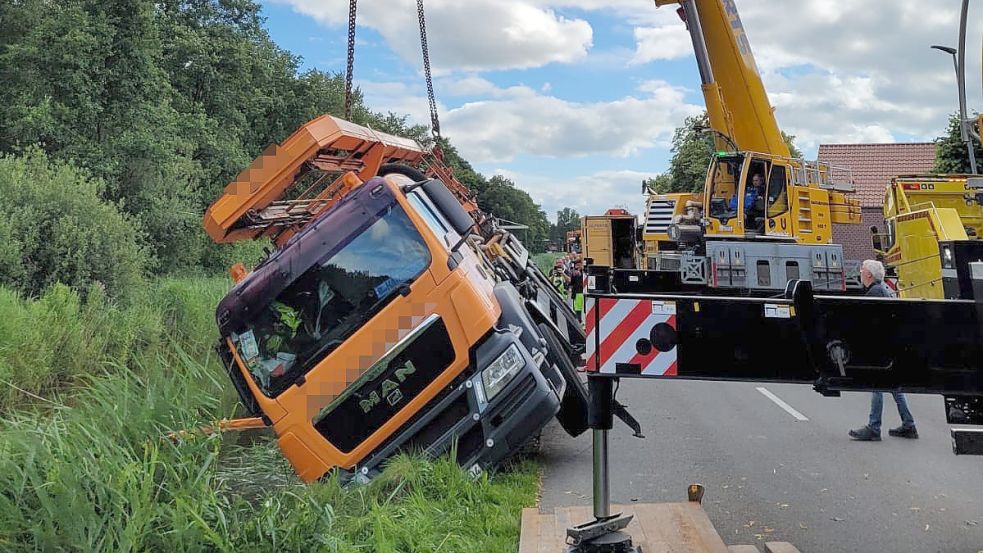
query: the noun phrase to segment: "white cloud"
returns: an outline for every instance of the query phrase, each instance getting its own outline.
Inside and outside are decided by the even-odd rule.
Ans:
[[[474,75],[463,78],[457,79],[448,79],[442,82],[441,91],[454,96],[473,96],[494,94],[500,90],[496,85],[486,79]]]
[[[518,85],[505,88],[499,87],[493,83],[481,77],[472,75],[462,78],[448,78],[440,80],[439,87],[442,93],[446,93],[451,96],[475,96],[500,98],[505,97],[513,97],[532,96],[536,94],[535,90],[523,85]]]
[[[527,174],[506,169],[497,169],[491,172],[511,179],[520,188],[528,192],[534,201],[539,204],[550,219],[555,220],[556,211],[569,206],[582,215],[599,215],[611,208],[623,208],[636,215],[643,211],[645,198],[641,192],[641,182],[656,174],[637,171],[611,169],[598,171],[591,174],[572,178],[559,178],[535,174]]]
[[[954,76],[950,59],[928,47],[932,44],[956,45],[959,3],[948,0],[872,0],[862,3],[832,3],[825,0],[802,0],[795,2],[758,2],[738,0],[737,5],[781,128],[798,136],[799,145],[808,150],[821,142],[890,141],[900,134],[929,139],[941,133],[947,115],[956,108]],[[665,17],[646,16],[646,25],[635,29],[637,63],[691,55],[691,49],[672,33],[685,30],[682,22]],[[980,44],[979,22],[983,20],[983,9],[971,4],[967,45],[967,84],[970,106],[979,106]],[[649,10],[673,14],[671,8]]]
[[[397,81],[374,81],[360,80],[356,83],[363,94],[367,106],[374,106],[376,110],[390,112],[402,115],[408,115],[411,122],[430,125],[429,106],[425,88],[417,83],[410,85],[406,83]],[[443,114],[447,107],[438,101],[438,112]]]
[[[440,0],[426,2],[426,14],[430,56],[435,72],[538,67],[552,62],[567,63],[584,58],[592,44],[592,29],[588,21],[564,17],[542,3],[529,0],[470,0],[466,2]],[[408,63],[419,66],[421,58],[416,5],[412,0],[390,0],[385,2],[364,2],[359,5],[358,24],[378,31],[392,50]],[[348,3],[341,0],[277,0],[332,27],[347,26]]]
[[[658,80],[643,82],[635,95],[611,101],[573,101],[555,96],[560,81],[551,76],[552,86],[533,71],[526,72],[528,85],[496,82],[484,71],[507,68],[535,68],[551,63],[568,63],[588,74],[594,66],[632,63],[638,78],[661,78],[665,60],[691,56],[692,45],[672,5],[657,9],[651,3],[623,0],[427,0],[428,29],[433,62],[442,72],[437,88],[452,104],[475,99],[449,110],[441,106],[443,129],[465,155],[473,160],[506,162],[520,153],[553,158],[590,155],[631,156],[647,149],[664,147],[673,128],[700,106],[685,105],[681,90]],[[892,141],[904,136],[930,140],[944,129],[947,114],[957,107],[951,59],[928,48],[932,44],[956,45],[958,3],[951,0],[872,0],[862,3],[831,3],[826,0],[779,2],[735,0],[781,127],[797,137],[797,144],[811,156],[820,142]],[[359,23],[377,31],[394,53],[414,67],[420,66],[415,4],[412,0],[360,3]],[[419,84],[358,82],[372,107],[408,114],[417,122],[427,122],[425,92]],[[967,75],[970,108],[980,108],[980,25],[983,9],[971,2]],[[339,30],[347,23],[347,4],[339,0],[276,0]],[[604,24],[615,19],[614,31],[627,25],[635,46],[605,44],[603,51],[592,50],[594,14],[604,11]],[[699,82],[687,83],[690,90],[698,90]]]
[[[665,147],[674,129],[685,117],[699,112],[703,108],[683,102],[683,89],[658,81],[650,81],[643,84],[645,95],[637,98],[631,96],[608,102],[579,103],[537,94],[515,97],[504,100],[491,100],[468,102],[441,115],[443,131],[467,158],[474,162],[507,162],[519,154],[557,158],[600,154],[621,157],[634,155],[647,148]]]
[[[690,37],[681,22],[676,25],[661,27],[639,27],[634,29],[634,35],[636,42],[636,48],[632,63],[636,64],[645,63],[656,60],[669,60],[689,56],[692,52],[692,42]]]

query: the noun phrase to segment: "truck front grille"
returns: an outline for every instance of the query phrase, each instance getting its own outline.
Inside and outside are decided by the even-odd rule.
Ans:
[[[515,410],[524,403],[533,392],[536,386],[534,378],[531,374],[526,374],[519,383],[515,385],[508,397],[504,398],[499,405],[495,406],[490,417],[490,422],[493,427],[498,427],[507,419],[511,417]]]
[[[667,229],[671,222],[675,205],[675,200],[653,200],[648,202],[647,212],[644,232],[647,234],[657,234],[666,233]]]
[[[347,390],[312,421],[316,429],[330,442],[342,452],[349,452],[395,416],[453,362],[455,353],[447,330],[442,320],[438,319],[393,357],[377,361],[378,369],[374,377],[360,383],[357,388]]]
[[[448,406],[444,409],[417,433],[400,448],[406,450],[427,449],[458,423],[468,417],[470,411],[467,394],[462,394]]]

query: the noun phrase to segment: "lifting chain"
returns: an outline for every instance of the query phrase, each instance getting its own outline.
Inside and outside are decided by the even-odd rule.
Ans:
[[[344,107],[345,119],[351,122],[352,116],[352,93],[353,73],[355,42],[357,0],[350,0],[349,9],[348,34],[347,57],[347,66],[345,88],[345,103]]]
[[[423,0],[417,0],[417,5],[423,61],[428,97],[430,112],[432,134],[435,141],[435,145],[439,148],[440,128],[434,91],[432,81],[426,29],[425,16]]]

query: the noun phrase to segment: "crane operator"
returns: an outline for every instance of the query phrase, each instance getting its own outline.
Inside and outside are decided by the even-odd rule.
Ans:
[[[744,204],[746,218],[751,216],[756,209],[755,205],[758,199],[764,196],[764,177],[759,173],[755,173],[752,177],[752,181],[751,186],[747,188],[745,195]],[[736,213],[738,208],[738,198],[736,192],[730,200],[730,210]]]

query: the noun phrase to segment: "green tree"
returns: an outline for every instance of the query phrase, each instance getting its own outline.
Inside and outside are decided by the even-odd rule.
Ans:
[[[452,170],[457,179],[475,193],[479,207],[484,211],[497,217],[528,226],[528,231],[519,231],[518,235],[524,238],[523,243],[533,252],[543,251],[550,236],[551,227],[545,214],[526,192],[516,187],[515,183],[499,174],[488,179],[478,172],[462,157],[454,146],[444,137],[440,145],[443,152],[444,161]]]
[[[672,140],[670,166],[668,171],[646,181],[646,186],[655,193],[690,192],[699,192],[703,190],[706,176],[715,148],[711,134],[703,130],[709,127],[708,117],[705,111],[702,115],[686,118],[683,125],[675,129]],[[782,136],[788,146],[792,158],[802,158],[802,153],[794,144],[795,136],[781,131]]]
[[[557,211],[557,223],[551,226],[550,240],[559,244],[563,244],[568,231],[579,229],[581,226],[581,215],[574,209],[567,207]]]
[[[102,199],[105,183],[66,163],[49,161],[43,152],[33,148],[22,157],[0,156],[0,202],[5,208],[5,216],[0,221],[0,283],[33,297],[51,285],[60,282],[83,290],[98,281],[111,295],[120,296],[132,291],[141,281],[142,273],[149,261],[139,224],[115,205]]]
[[[785,142],[788,147],[792,158],[803,158],[803,154],[797,147],[794,142],[795,138],[795,135],[790,135],[784,131],[780,131],[783,138]]]
[[[701,130],[710,126],[706,112],[702,114],[686,118],[683,125],[675,129],[670,148],[672,155],[668,171],[646,182],[647,186],[656,193],[683,192],[696,192],[703,189],[707,169],[714,150],[712,135]]]
[[[0,155],[40,147],[50,159],[72,163],[102,182],[100,196],[126,213],[146,237],[145,244],[152,258],[151,271],[173,272],[225,270],[230,248],[212,244],[201,229],[201,214],[231,179],[270,143],[280,142],[302,124],[325,113],[341,116],[344,108],[344,74],[316,71],[299,72],[300,58],[277,46],[265,30],[259,4],[253,0],[73,0],[69,2],[25,0],[0,4]],[[354,91],[352,121],[392,134],[409,137],[430,144],[427,126],[409,124],[405,115],[370,111],[358,89]],[[459,158],[460,173],[477,192],[489,187],[490,183]],[[516,207],[518,216],[536,220],[535,210]],[[239,248],[251,256],[256,248]]]
[[[962,140],[959,125],[959,112],[950,115],[945,134],[936,138],[936,158],[933,171],[939,173],[969,173],[970,169],[968,150],[965,144]],[[983,164],[983,149],[977,141],[973,140],[977,164]]]
[[[488,180],[487,187],[478,194],[478,204],[484,209],[497,217],[522,224],[530,227],[525,231],[520,231],[518,235],[524,238],[523,242],[530,251],[537,252],[544,251],[546,243],[549,238],[550,226],[545,214],[526,192],[516,187],[514,182],[500,175],[495,175]]]

